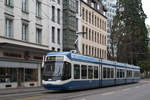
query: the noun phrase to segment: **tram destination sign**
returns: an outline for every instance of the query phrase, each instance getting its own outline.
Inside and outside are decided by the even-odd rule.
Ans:
[[[64,57],[62,56],[48,56],[47,59],[47,61],[63,61],[64,59]]]

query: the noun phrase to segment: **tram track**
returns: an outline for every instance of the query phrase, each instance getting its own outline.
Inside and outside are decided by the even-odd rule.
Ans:
[[[111,87],[100,88],[96,89],[83,90],[69,91],[55,91],[41,90],[37,91],[39,90],[33,91],[24,91],[26,92],[22,91],[20,92],[2,95],[0,95],[0,100],[42,100],[38,98],[45,98],[44,100],[68,100],[76,98],[84,97],[92,95],[101,94],[108,94],[113,93],[117,91],[124,90],[122,91],[127,91],[127,89],[135,87],[136,88],[147,84],[146,82],[142,83],[134,84],[123,85]],[[45,99],[47,98],[51,98],[49,99]]]

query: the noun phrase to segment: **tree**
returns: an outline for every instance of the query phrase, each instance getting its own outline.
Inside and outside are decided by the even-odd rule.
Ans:
[[[147,29],[145,23],[146,16],[142,8],[142,5],[141,0],[119,0],[117,4],[118,4],[118,8],[116,12],[116,17],[115,15],[113,23],[114,22],[112,26],[111,43],[113,48],[113,45],[116,45],[117,47],[117,61],[122,62],[133,64],[137,65],[137,62],[145,58],[145,55],[142,55],[142,54],[147,52],[147,48],[148,44],[147,41],[145,41],[147,37]]]

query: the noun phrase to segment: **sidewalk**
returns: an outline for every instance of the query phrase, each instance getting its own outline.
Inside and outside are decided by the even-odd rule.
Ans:
[[[42,87],[31,87],[27,88],[10,88],[4,89],[0,89],[0,95],[4,95],[13,94],[21,93],[32,92],[42,91],[46,90]]]

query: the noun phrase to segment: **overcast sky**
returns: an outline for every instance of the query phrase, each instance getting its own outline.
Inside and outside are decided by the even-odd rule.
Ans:
[[[142,0],[143,8],[144,11],[147,16],[146,23],[147,24],[149,24],[150,26],[150,0]]]

